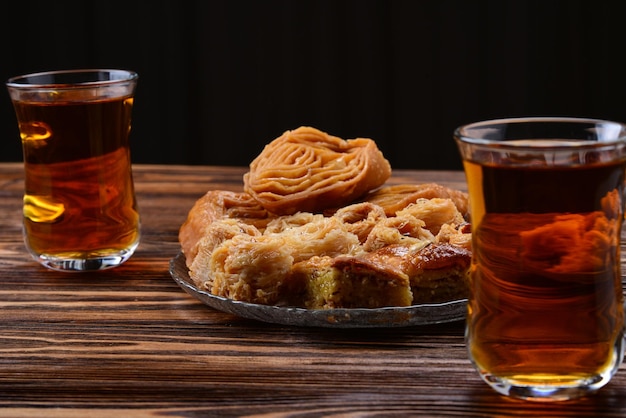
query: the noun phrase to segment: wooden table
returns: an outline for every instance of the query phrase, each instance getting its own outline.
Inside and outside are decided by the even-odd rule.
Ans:
[[[135,255],[120,268],[94,273],[58,273],[39,266],[24,250],[21,234],[22,164],[8,162],[0,165],[0,416],[84,417],[89,416],[283,416],[427,416],[431,417],[544,416],[626,417],[626,371],[622,370],[595,396],[571,402],[554,404],[520,402],[500,396],[481,381],[466,357],[463,321],[441,325],[386,329],[345,330],[289,327],[258,322],[215,311],[183,292],[168,274],[168,263],[179,251],[177,232],[193,202],[211,188],[241,190],[244,168],[172,166],[135,166],[135,180],[143,226],[143,239]],[[436,182],[464,190],[464,175],[459,172],[395,171],[393,182]]]

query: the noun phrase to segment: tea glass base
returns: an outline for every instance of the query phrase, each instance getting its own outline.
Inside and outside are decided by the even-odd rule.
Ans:
[[[133,254],[138,245],[138,243],[127,249],[115,252],[97,253],[91,253],[53,254],[32,254],[36,261],[48,268],[53,270],[69,272],[82,272],[103,270],[113,268],[122,264],[130,258]]]
[[[526,376],[522,378],[495,376],[483,370],[479,370],[482,379],[494,389],[501,394],[515,398],[533,401],[546,402],[571,400],[592,394],[607,384],[618,370],[624,356],[625,340],[622,332],[617,339],[613,349],[613,361],[603,373],[578,379],[567,378],[560,382],[554,377],[548,383],[545,376],[539,376],[533,381],[532,376]]]
[[[513,379],[502,378],[489,375],[483,375],[482,378],[486,382],[495,390],[501,394],[515,398],[533,401],[545,402],[570,400],[593,394],[595,392],[609,381],[611,376],[606,377],[599,376],[560,386],[556,384],[544,385],[538,384],[534,385],[527,382],[518,382]]]

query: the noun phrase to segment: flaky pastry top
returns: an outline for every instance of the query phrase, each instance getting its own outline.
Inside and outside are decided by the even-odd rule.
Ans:
[[[269,143],[251,163],[249,172],[244,175],[244,190],[270,212],[281,215],[293,214],[297,212],[319,212],[328,208],[344,206],[385,183],[391,174],[391,167],[373,140],[366,138],[361,138],[346,140],[333,136],[311,127],[301,127],[294,130],[286,131],[283,135]]]

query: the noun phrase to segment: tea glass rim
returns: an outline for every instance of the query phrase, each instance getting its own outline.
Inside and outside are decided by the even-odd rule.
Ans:
[[[491,148],[498,148],[514,150],[542,151],[578,148],[602,148],[619,144],[626,145],[626,124],[611,120],[595,118],[573,117],[543,116],[539,117],[519,117],[492,119],[465,124],[455,128],[454,137],[456,141],[470,145],[483,146]],[[530,143],[536,139],[530,138],[525,141],[515,141],[504,139],[493,139],[468,135],[469,129],[482,127],[486,130],[497,126],[519,124],[531,124],[529,123],[552,124],[562,123],[577,124],[591,124],[607,126],[613,126],[618,128],[612,138],[601,137],[597,140],[589,140],[570,138],[564,138],[560,141],[548,143]]]
[[[31,90],[34,89],[69,89],[78,88],[101,87],[136,81],[139,76],[137,72],[131,70],[103,68],[87,68],[83,69],[57,70],[30,73],[16,76],[9,78],[5,83],[8,88],[13,89]],[[87,74],[97,74],[99,73],[107,73],[115,75],[117,77],[106,80],[80,81],[74,82],[30,82],[29,79],[58,75]]]

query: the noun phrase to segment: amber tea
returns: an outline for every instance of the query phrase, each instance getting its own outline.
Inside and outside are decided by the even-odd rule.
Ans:
[[[482,144],[478,149],[461,148],[470,197],[473,240],[473,254],[467,324],[467,341],[470,358],[483,378],[499,392],[521,398],[558,400],[574,398],[592,392],[608,382],[622,361],[624,320],[620,264],[620,236],[623,214],[624,173],[626,157],[620,143],[603,147],[597,144],[570,143],[549,140],[535,143],[501,144],[492,150]]]
[[[47,87],[28,88],[28,84],[10,88],[22,140],[25,169],[24,228],[26,245],[35,258],[48,267],[61,270],[90,270],[112,267],[120,264],[131,256],[139,241],[139,219],[133,187],[129,143],[134,83],[120,86],[113,80],[96,88],[82,83],[81,88]]]

